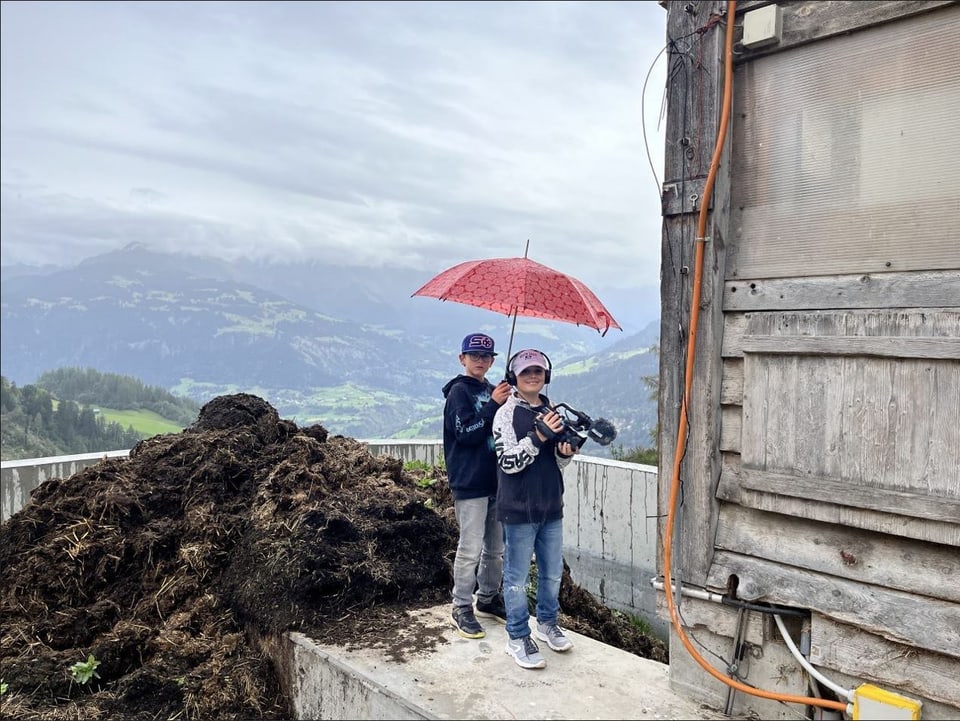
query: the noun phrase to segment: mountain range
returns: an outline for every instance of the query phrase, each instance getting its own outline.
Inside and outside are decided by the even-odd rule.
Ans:
[[[3,267],[2,272],[2,317],[0,355],[3,375],[20,386],[33,382],[42,372],[68,366],[132,376],[202,403],[225,393],[248,392],[268,400],[282,416],[303,423],[321,423],[332,433],[359,438],[440,438],[443,401],[439,388],[461,370],[457,357],[461,336],[477,330],[495,337],[500,355],[488,378],[495,383],[503,374],[512,319],[490,311],[410,295],[430,278],[430,274],[388,267],[370,268],[304,263],[234,261],[160,253],[132,244],[120,250],[88,258],[73,267]],[[612,330],[603,338],[595,330],[552,321],[518,317],[511,350],[534,346],[545,351],[555,366],[547,394],[592,416],[608,418],[620,431],[614,447],[649,446],[657,410],[644,379],[657,375],[658,299],[594,289],[627,332]],[[591,443],[584,453],[607,456],[610,451]]]

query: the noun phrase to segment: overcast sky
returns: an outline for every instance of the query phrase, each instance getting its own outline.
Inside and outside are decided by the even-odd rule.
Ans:
[[[592,284],[628,287],[659,285],[660,199],[644,140],[644,119],[653,166],[662,177],[661,109],[665,72],[665,9],[653,2],[213,2],[2,2],[2,164],[2,263],[69,263],[137,241],[153,248],[223,257],[320,258],[339,265],[395,264],[437,271],[466,259],[522,255],[528,238],[531,257]]]

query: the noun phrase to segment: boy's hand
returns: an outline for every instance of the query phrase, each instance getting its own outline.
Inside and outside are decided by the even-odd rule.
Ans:
[[[565,442],[558,444],[557,449],[562,456],[569,457],[573,456],[575,454],[579,453],[580,447],[575,447],[568,442]]]
[[[537,435],[543,443],[553,437],[562,430],[564,425],[563,420],[559,413],[551,409],[538,418],[553,434],[541,432],[540,427],[535,426]]]
[[[499,405],[502,405],[508,398],[511,391],[511,386],[507,381],[503,380],[495,387],[491,394],[491,398]]]

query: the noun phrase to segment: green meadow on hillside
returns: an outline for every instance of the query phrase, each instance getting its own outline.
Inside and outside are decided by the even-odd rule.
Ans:
[[[143,438],[151,437],[159,434],[178,433],[183,430],[183,426],[164,418],[153,411],[141,410],[121,410],[99,407],[97,411],[107,423],[114,422],[120,424],[124,429],[131,427]]]

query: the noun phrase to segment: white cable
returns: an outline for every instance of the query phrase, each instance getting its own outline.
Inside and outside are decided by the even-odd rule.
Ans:
[[[791,653],[805,670],[815,679],[851,703],[848,707],[848,714],[852,714],[852,704],[854,700],[855,691],[845,689],[841,686],[831,681],[824,676],[811,665],[799,650],[789,635],[779,614],[772,614],[783,639]],[[682,595],[722,604],[722,595],[699,589],[680,586]],[[653,577],[650,582],[655,589],[665,591],[665,583],[657,577]]]
[[[825,677],[810,664],[803,656],[790,637],[779,614],[774,614],[774,618],[784,641],[793,655],[804,669],[817,680],[840,696],[851,702],[854,700],[854,691],[845,689]]]

